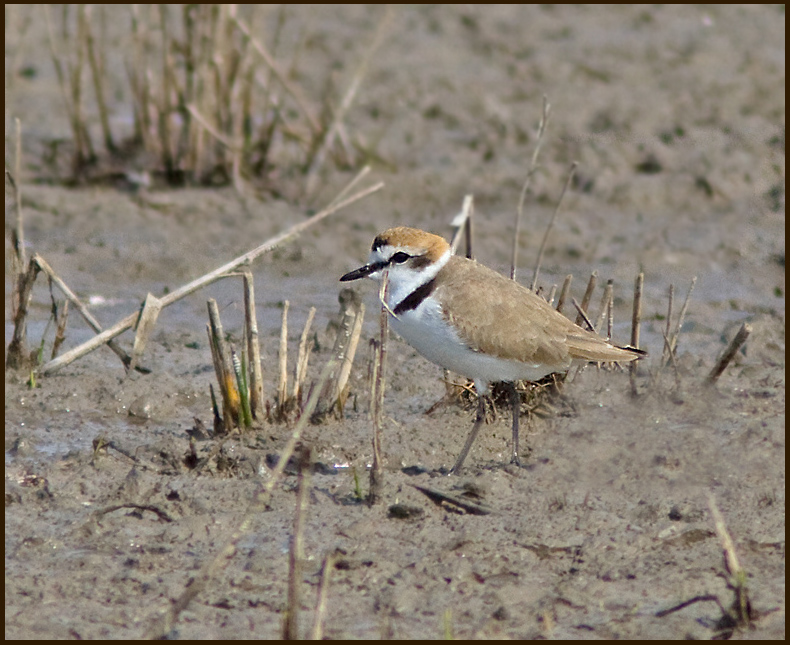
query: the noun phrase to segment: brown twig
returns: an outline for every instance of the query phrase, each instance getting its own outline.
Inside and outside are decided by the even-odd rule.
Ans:
[[[301,572],[302,568],[305,518],[305,514],[309,498],[310,448],[303,445],[297,452],[298,467],[297,486],[297,497],[294,521],[294,525],[289,552],[289,580],[287,605],[283,625],[283,640],[298,640],[298,624],[300,601]]]
[[[595,331],[600,334],[604,319],[607,313],[607,309],[613,293],[613,279],[608,279],[601,300],[599,316],[595,326]]]
[[[668,301],[668,306],[666,318],[666,328],[664,334],[667,339],[669,338],[671,331],[671,320],[673,311],[674,297],[674,284],[669,284]],[[662,353],[661,366],[662,368],[668,360],[668,352],[671,352],[671,347],[668,342],[664,344]]]
[[[532,281],[530,289],[534,292],[536,288],[540,267],[542,263],[545,248],[549,234],[553,226],[565,195],[569,187],[579,163],[574,161],[571,166],[569,173],[548,225],[546,229],[540,246]],[[515,274],[515,269],[512,270]]]
[[[581,310],[588,311],[590,301],[597,282],[597,271],[593,271],[588,282],[585,292],[582,299]],[[580,325],[583,319],[583,315],[580,311],[575,321],[575,324]]]
[[[520,225],[523,213],[524,202],[531,183],[532,178],[537,169],[537,161],[543,139],[544,132],[548,122],[551,107],[545,95],[543,97],[543,107],[541,119],[538,126],[537,139],[536,144],[519,198],[514,225],[514,237],[511,261],[511,265],[510,278],[516,280],[516,272],[519,240],[520,234]]]
[[[385,373],[387,350],[389,308],[386,306],[389,287],[388,271],[385,271],[380,284],[379,298],[382,303],[380,315],[380,339],[378,347],[378,366],[375,370],[374,392],[373,439],[373,462],[370,473],[370,486],[368,500],[369,505],[372,506],[380,500],[383,486],[383,466],[381,450],[381,429],[385,384]]]
[[[90,327],[97,333],[102,333],[103,331],[101,326],[84,304],[56,273],[46,260],[38,254],[34,254],[33,259],[38,266],[59,289],[64,295],[77,309],[80,314]],[[111,340],[106,343],[123,362],[124,366],[128,368],[131,363],[131,358],[115,341]],[[147,370],[138,366],[136,370],[146,372]]]
[[[317,603],[315,612],[313,629],[310,638],[312,640],[322,640],[323,637],[324,625],[331,573],[336,561],[336,553],[332,552],[324,556],[322,564],[322,569],[317,594]]]
[[[293,399],[298,405],[300,401],[303,388],[307,373],[307,369],[310,353],[310,346],[308,342],[308,338],[311,327],[316,311],[316,307],[311,307],[308,314],[300,339],[298,350],[294,380]]]
[[[752,330],[751,326],[747,323],[743,323],[738,332],[732,340],[724,353],[718,360],[706,379],[706,383],[710,385],[714,384],[721,375],[737,352],[746,341]]]
[[[595,329],[581,305],[579,305],[575,298],[571,298],[572,302],[578,313],[577,323],[575,324],[585,323],[589,331],[594,332]]]
[[[464,197],[461,212],[451,221],[451,226],[454,230],[450,245],[453,253],[455,253],[463,233],[466,232],[466,238],[467,252],[466,257],[471,258],[471,220],[474,209],[474,202],[473,195],[469,194]]]
[[[561,289],[559,298],[557,302],[556,310],[561,313],[565,303],[569,294],[573,276],[569,273],[565,278]]]
[[[632,324],[630,344],[634,349],[639,349],[640,337],[640,328],[642,312],[642,296],[644,281],[644,272],[640,271],[635,280],[632,319]],[[637,395],[636,379],[637,361],[631,361],[629,368],[629,376],[632,395]]]
[[[690,286],[683,303],[678,319],[677,323],[670,339],[670,349],[673,353],[676,351],[677,343],[685,318],[690,300],[691,295],[694,289],[697,280],[697,276],[693,276]]]
[[[364,304],[360,303],[355,315],[352,330],[343,354],[333,396],[336,403],[338,413],[342,418],[347,394],[347,385],[361,333],[365,310]]]
[[[287,357],[288,349],[287,340],[288,328],[287,317],[290,304],[286,299],[283,304],[281,328],[278,357],[279,361],[277,397],[278,414],[281,420],[285,420],[286,416],[288,403],[287,388],[288,383],[287,362]]]
[[[264,403],[263,380],[259,336],[255,303],[255,297],[253,275],[248,268],[243,273],[245,320],[247,352],[249,358],[250,392],[250,402],[251,412],[254,418],[262,420]]]

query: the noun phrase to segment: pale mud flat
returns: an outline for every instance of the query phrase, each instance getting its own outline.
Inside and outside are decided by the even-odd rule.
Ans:
[[[785,332],[784,259],[785,15],[778,7],[535,7],[466,5],[399,8],[346,121],[350,131],[377,142],[372,176],[387,188],[332,217],[254,266],[268,398],[273,395],[281,300],[290,300],[293,348],[310,306],[317,306],[318,346],[311,357],[311,379],[316,377],[332,346],[326,323],[337,314],[338,277],[363,263],[375,232],[400,223],[445,233],[465,194],[475,196],[475,254],[483,263],[508,271],[513,215],[532,150],[544,93],[554,108],[525,217],[519,278],[528,282],[541,237],[572,160],[579,160],[578,182],[567,196],[547,249],[541,281],[549,287],[572,272],[577,301],[591,270],[616,283],[615,340],[628,342],[632,281],[641,267],[645,273],[643,342],[652,356],[641,365],[638,398],[631,398],[628,373],[585,369],[564,389],[571,404],[555,416],[529,423],[523,468],[506,467],[510,422],[504,410],[482,431],[459,478],[431,476],[458,456],[473,414],[455,405],[424,414],[445,393],[440,371],[398,340],[390,341],[383,444],[387,466],[383,502],[373,508],[355,502],[353,469],[365,491],[371,454],[366,342],[378,332],[375,286],[359,285],[368,313],[344,419],[308,427],[305,439],[318,463],[348,467],[314,475],[306,519],[302,634],[311,626],[322,555],[341,549],[329,592],[325,633],[331,638],[595,638],[711,638],[722,613],[714,602],[699,602],[661,618],[656,613],[699,595],[717,595],[725,606],[733,602],[707,501],[712,492],[736,544],[759,619],[735,638],[785,638]],[[225,446],[231,470],[192,472],[183,465],[195,416],[211,427],[209,385],[214,379],[205,332],[207,297],[218,299],[227,331],[240,336],[243,310],[240,280],[225,280],[163,311],[143,361],[152,373],[126,377],[116,356],[104,347],[28,389],[25,374],[6,373],[5,637],[9,638],[138,638],[224,543],[270,470],[265,456],[281,451],[289,428],[271,424]],[[306,216],[304,208],[281,201],[240,200],[232,189],[152,190],[141,197],[107,187],[72,189],[30,181],[24,184],[27,240],[81,297],[99,296],[92,311],[106,327],[134,310],[146,294],[171,290],[255,246]],[[222,572],[181,616],[171,636],[178,638],[272,638],[280,635],[287,588],[288,548],[296,499],[294,475],[288,475]],[[40,72],[33,78],[16,78],[7,96],[7,118],[23,118],[28,179],[46,175],[37,158],[47,141],[67,133],[42,26],[26,55]],[[379,6],[313,6],[309,23],[326,55],[346,61],[343,77],[380,18]],[[676,312],[693,276],[699,277],[680,339],[677,373],[669,366],[656,377],[669,284],[676,284]],[[455,513],[428,500],[413,485],[449,490],[470,484],[494,511],[485,517]],[[742,322],[754,327],[748,342],[713,389],[701,383]],[[29,332],[33,343],[40,339],[50,306],[44,279],[35,287]],[[173,521],[123,508],[97,517],[97,510],[128,503],[155,505]],[[329,201],[349,177],[329,173],[316,206]],[[94,457],[92,442],[100,434],[127,450],[137,462],[112,449]],[[67,348],[91,337],[72,312]],[[387,508],[397,503],[420,509],[413,519],[390,519]],[[6,261],[6,345],[10,339],[10,269]],[[197,442],[200,455],[215,443]]]

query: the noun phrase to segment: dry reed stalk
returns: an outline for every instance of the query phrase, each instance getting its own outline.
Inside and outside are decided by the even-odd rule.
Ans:
[[[302,114],[305,116],[314,134],[317,135],[322,129],[320,122],[297,86],[291,83],[286,73],[281,70],[278,64],[259,39],[253,36],[249,27],[244,21],[237,17],[234,10],[230,15],[230,19],[251,43],[256,52],[261,56],[268,67],[286,91],[293,98]]]
[[[65,300],[60,314],[56,316],[57,326],[52,348],[51,359],[54,359],[57,355],[61,346],[65,339],[65,333],[68,317],[69,306],[69,301]]]
[[[600,330],[602,329],[604,319],[607,314],[607,309],[613,293],[613,279],[608,279],[601,299],[599,316],[595,326],[596,333],[600,334]]]
[[[633,304],[632,323],[630,346],[639,350],[640,336],[640,328],[642,312],[642,296],[644,281],[644,272],[640,271],[635,280]],[[636,382],[637,361],[631,361],[629,368],[629,377],[632,395],[636,396],[638,394]]]
[[[611,340],[612,338],[614,322],[613,318],[614,312],[613,292],[610,291],[609,298],[607,305],[607,340]]]
[[[350,337],[346,346],[341,362],[333,396],[338,414],[342,419],[345,404],[348,394],[348,389],[347,385],[361,333],[365,310],[364,304],[360,303],[359,308],[356,313]]]
[[[283,624],[283,640],[298,640],[298,625],[300,602],[300,589],[302,574],[302,562],[304,558],[303,548],[304,538],[305,514],[309,499],[309,490],[310,448],[303,445],[297,452],[298,467],[297,484],[297,498],[295,512],[293,532],[289,552],[289,567],[287,604]]]
[[[592,271],[589,281],[582,299],[581,308],[584,312],[588,311],[589,304],[597,282],[597,271]],[[583,316],[586,316],[580,310],[574,324],[580,325],[583,320]],[[589,321],[586,322],[589,326]],[[579,308],[577,305],[577,311]]]
[[[309,640],[322,640],[323,636],[327,602],[332,569],[334,568],[336,560],[336,553],[332,552],[324,556],[322,563],[321,577],[319,583],[317,593],[317,601],[313,627]]]
[[[735,612],[736,623],[740,626],[750,626],[753,614],[749,597],[748,589],[746,585],[747,577],[746,571],[741,567],[732,538],[727,528],[723,517],[712,494],[708,492],[708,503],[714,522],[716,532],[722,544],[725,566],[726,570],[730,576],[728,583],[735,593],[735,601],[732,608]]]
[[[577,311],[578,315],[577,320],[578,320],[577,325],[581,326],[581,322],[584,322],[587,327],[588,331],[594,332],[595,328],[589,319],[585,311],[581,305],[579,305],[575,298],[572,298],[572,302]]]
[[[82,114],[81,86],[82,70],[84,62],[84,40],[82,36],[84,29],[84,8],[78,8],[77,25],[78,32],[76,40],[76,60],[73,64],[70,57],[60,55],[56,49],[54,31],[48,5],[44,5],[44,13],[48,36],[48,40],[51,56],[71,127],[75,145],[74,162],[74,171],[76,175],[93,154],[92,146]],[[68,7],[64,7],[63,29],[65,38],[67,33],[67,13]],[[64,72],[62,63],[65,59],[68,75]]]
[[[466,257],[471,258],[471,220],[474,210],[474,202],[473,195],[469,194],[464,196],[461,212],[451,221],[451,227],[454,229],[450,245],[453,253],[455,253],[463,233],[466,233]]]
[[[546,300],[549,305],[552,305],[556,296],[557,289],[557,285],[553,284]]]
[[[674,284],[669,284],[668,301],[668,306],[666,318],[666,328],[664,332],[665,338],[669,338],[671,331],[671,320],[673,311],[674,293]],[[668,350],[671,353],[669,342],[667,341],[663,347],[660,367],[663,367],[668,361]]]
[[[695,286],[697,280],[697,276],[693,277],[682,306],[675,329],[670,337],[670,351],[674,353],[677,347],[677,343],[686,315],[690,298]]]
[[[718,360],[709,374],[706,379],[706,383],[710,385],[714,384],[721,375],[737,352],[746,341],[752,330],[752,326],[747,323],[743,323],[739,330],[728,346],[726,350]]]
[[[26,322],[28,309],[32,294],[32,288],[39,270],[38,265],[31,258],[26,273],[20,275],[18,282],[18,303],[14,318],[14,329],[12,339],[8,346],[6,354],[6,370],[10,368],[14,369],[28,367],[30,363],[27,344]]]
[[[514,237],[511,261],[511,267],[510,278],[516,280],[516,273],[518,249],[520,233],[520,227],[525,199],[531,183],[532,178],[537,169],[537,161],[546,127],[548,122],[551,107],[545,95],[543,97],[543,107],[541,119],[539,123],[536,144],[519,198],[514,225]]]
[[[288,330],[287,317],[290,304],[287,299],[283,304],[281,329],[278,355],[279,361],[279,374],[277,396],[278,413],[281,419],[285,420],[288,400],[287,391],[288,378],[287,369],[287,334]]]
[[[97,56],[94,37],[91,28],[91,17],[92,9],[91,5],[84,5],[85,9],[84,18],[84,31],[88,62],[90,68],[99,114],[99,119],[104,139],[105,147],[109,152],[113,153],[117,151],[112,135],[109,119],[109,115],[104,95],[105,55]],[[99,10],[104,11],[103,5]]]
[[[568,274],[565,278],[561,289],[559,298],[557,302],[556,310],[561,313],[568,296],[573,278],[572,274]]]
[[[231,363],[230,351],[225,340],[223,329],[216,300],[210,298],[207,303],[209,315],[209,334],[212,350],[212,356],[223,402],[223,415],[224,427],[226,434],[239,424],[239,393],[236,386],[235,373]]]
[[[34,254],[33,259],[37,265],[60,290],[64,295],[77,309],[83,318],[94,331],[98,333],[102,333],[102,329],[100,325],[84,304],[56,273],[52,267],[38,254]],[[123,362],[124,366],[128,369],[131,363],[131,358],[115,341],[111,340],[106,343]],[[143,372],[149,371],[138,366],[136,369]]]
[[[21,141],[22,137],[21,126],[21,122],[19,118],[15,118],[15,147],[14,174],[12,177],[6,169],[6,175],[11,181],[14,197],[14,202],[16,211],[15,216],[15,233],[14,256],[17,263],[15,273],[15,277],[20,274],[27,263],[25,245],[23,217],[21,183],[22,179],[22,148]]]
[[[136,327],[136,331],[130,363],[127,369],[132,370],[136,368],[138,363],[147,344],[148,339],[155,325],[162,308],[162,301],[154,296],[149,292],[142,307]]]
[[[384,271],[380,285],[379,296],[382,305],[380,315],[380,339],[378,347],[378,366],[374,369],[375,373],[374,389],[375,393],[374,401],[373,432],[373,461],[370,473],[370,480],[368,502],[371,507],[380,501],[384,482],[383,464],[381,450],[381,431],[385,384],[385,372],[387,351],[389,307],[386,305],[389,287],[388,271]]]
[[[262,366],[259,339],[259,335],[255,305],[255,297],[253,276],[250,270],[246,269],[243,273],[245,320],[247,353],[249,358],[250,394],[250,405],[252,416],[256,419],[262,418],[264,399]]]
[[[362,306],[359,296],[353,289],[347,288],[339,292],[338,299],[341,308],[339,325],[332,350],[332,355],[338,366],[338,370],[330,376],[325,390],[321,393],[317,409],[315,422],[317,422],[336,407],[340,396],[341,389],[339,388],[340,374],[347,355],[358,313]]]
[[[202,565],[195,577],[190,579],[179,597],[167,605],[163,615],[156,618],[152,618],[146,631],[145,638],[161,640],[172,631],[180,615],[197,595],[203,591],[223,566],[227,564],[236,552],[237,544],[251,531],[253,521],[265,510],[272,492],[281,480],[287,465],[316,406],[318,394],[325,384],[330,371],[334,368],[334,361],[330,360],[322,371],[317,386],[311,393],[303,414],[295,426],[279,457],[277,464],[272,471],[269,480],[255,492],[242,519],[219,551]]]
[[[293,394],[292,397],[296,404],[300,406],[302,392],[307,373],[307,369],[310,353],[310,346],[308,339],[311,327],[316,311],[316,307],[310,307],[300,339],[295,370]]]
[[[536,288],[540,267],[542,263],[545,248],[549,234],[553,226],[565,195],[569,187],[578,166],[578,162],[573,161],[569,173],[558,200],[541,242],[531,285],[530,289],[534,292]]]
[[[378,183],[357,193],[333,206],[323,210],[304,221],[295,225],[261,245],[213,271],[185,285],[161,298],[163,308],[224,276],[243,264],[249,263],[260,255],[270,251],[292,237],[302,232],[314,224],[357,200],[378,190],[383,186],[383,181]],[[40,367],[36,372],[40,375],[51,373],[67,365],[111,340],[133,326],[139,314],[135,312],[124,318],[113,326],[88,341]]]
[[[317,185],[319,172],[325,161],[331,147],[342,126],[342,122],[351,106],[366,74],[370,62],[381,43],[392,15],[392,9],[387,5],[384,14],[378,24],[371,43],[363,55],[352,77],[351,81],[338,106],[334,113],[330,126],[319,135],[318,145],[314,147],[315,152],[306,174],[306,192],[308,196],[313,194]]]

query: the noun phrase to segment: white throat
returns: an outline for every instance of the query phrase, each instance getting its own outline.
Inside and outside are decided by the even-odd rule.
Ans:
[[[417,289],[434,279],[442,268],[446,265],[452,255],[452,249],[447,249],[437,260],[419,270],[415,270],[406,266],[397,265],[389,267],[389,280],[387,304],[392,311]]]

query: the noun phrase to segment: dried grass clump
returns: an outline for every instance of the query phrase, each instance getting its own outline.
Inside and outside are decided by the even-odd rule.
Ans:
[[[346,130],[343,120],[355,99],[370,62],[383,37],[390,12],[386,11],[368,47],[364,50],[344,92],[327,91],[317,97],[318,91],[299,82],[298,66],[309,33],[286,47],[284,34],[290,34],[287,4],[275,9],[265,5],[188,4],[184,5],[64,5],[56,12],[42,5],[48,31],[50,52],[72,132],[71,178],[78,181],[103,179],[120,174],[137,185],[150,183],[151,176],[170,185],[234,185],[243,195],[257,189],[281,192],[283,175],[305,176],[308,196],[316,189],[321,172],[327,167],[350,168],[360,165],[362,156]],[[111,116],[125,111],[134,116],[132,131],[119,132]],[[128,38],[111,39],[106,29],[109,20],[128,24]],[[330,77],[335,60],[325,60],[326,69],[314,75],[317,80]],[[125,79],[109,76],[124,66]],[[108,103],[110,94],[118,98],[111,107]],[[111,160],[112,172],[100,160]]]

